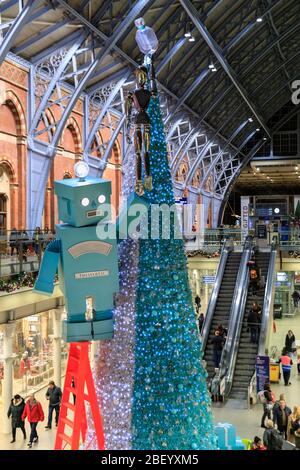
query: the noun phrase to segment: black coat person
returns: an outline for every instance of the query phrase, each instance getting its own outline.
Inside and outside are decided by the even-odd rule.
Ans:
[[[290,330],[289,330],[286,336],[285,341],[285,347],[286,351],[290,353],[293,352],[295,340],[295,337],[292,331]]]
[[[15,442],[16,438],[16,429],[20,427],[23,433],[24,439],[26,439],[26,434],[24,421],[22,419],[22,415],[24,410],[25,404],[25,402],[23,398],[19,395],[15,395],[13,399],[11,400],[11,404],[8,410],[8,411],[7,415],[9,419],[11,416],[12,428],[12,439],[11,443]]]

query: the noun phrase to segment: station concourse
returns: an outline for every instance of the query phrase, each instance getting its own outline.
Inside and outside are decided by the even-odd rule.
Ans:
[[[141,451],[300,450],[300,88],[299,23],[300,5],[297,0],[251,1],[142,0],[113,2],[106,0],[2,0],[0,8],[0,450],[102,450]]]

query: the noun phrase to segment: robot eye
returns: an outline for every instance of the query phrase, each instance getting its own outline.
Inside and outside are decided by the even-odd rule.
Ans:
[[[101,204],[105,202],[106,200],[106,199],[105,195],[99,195],[98,198],[98,202]]]
[[[87,206],[88,206],[90,201],[89,200],[89,199],[85,197],[85,199],[84,197],[81,201],[82,206],[86,207]]]

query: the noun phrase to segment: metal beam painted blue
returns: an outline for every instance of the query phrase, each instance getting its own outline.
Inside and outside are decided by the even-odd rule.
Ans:
[[[23,26],[27,23],[34,6],[36,6],[37,2],[33,0],[28,0],[27,4],[23,8],[5,35],[0,47],[0,65],[5,59],[7,54],[10,50],[15,40]]]
[[[36,111],[32,121],[30,125],[29,133],[33,135],[37,129],[38,125],[43,113],[47,107],[48,102],[52,94],[54,89],[63,73],[68,63],[69,63],[77,49],[79,49],[84,38],[81,38],[81,40],[74,43],[73,45],[67,52],[56,71],[51,80]]]
[[[235,72],[225,58],[221,49],[208,31],[206,27],[201,20],[198,12],[192,3],[188,0],[180,0],[180,2],[189,15],[191,19],[197,28],[203,38],[215,56],[230,79],[253,114],[264,129],[266,133],[270,136],[270,131],[264,119],[260,114],[256,107],[252,102],[246,91],[243,87],[239,82],[238,78]]]
[[[111,92],[99,114],[99,115],[94,123],[92,128],[88,136],[86,141],[84,150],[84,154],[89,154],[95,135],[98,131],[101,123],[106,113],[125,82],[130,72],[126,72],[128,73],[116,84],[114,88]]]
[[[100,171],[100,177],[102,176],[107,164],[108,159],[115,143],[116,139],[117,139],[123,125],[124,125],[126,118],[125,114],[120,120],[118,125],[115,129],[110,139],[110,141],[101,160],[101,165],[99,169]]]
[[[131,24],[143,7],[145,7],[149,2],[149,0],[137,0],[127,15],[117,27],[112,36],[107,39],[104,46],[97,55],[84,76],[79,83],[66,108],[58,124],[52,140],[52,145],[55,149],[68,119],[72,111],[75,104],[89,79],[90,79],[97,67],[116,44],[122,35]],[[58,0],[59,4],[65,5],[64,0]]]
[[[226,150],[229,146],[230,144],[236,137],[239,133],[245,126],[248,122],[249,121],[244,121],[244,122],[240,124],[230,137],[228,141],[228,144],[223,148],[221,150],[216,156],[213,160],[211,164],[209,166],[204,175],[202,175],[201,180],[200,187],[200,191],[203,189],[206,183],[209,176],[216,164],[218,164],[218,163],[222,156],[222,154],[227,153]],[[188,185],[189,181],[187,181]]]
[[[19,3],[19,0],[11,0],[9,1],[4,4],[0,6],[0,14],[1,14],[8,9],[14,6],[18,3]]]

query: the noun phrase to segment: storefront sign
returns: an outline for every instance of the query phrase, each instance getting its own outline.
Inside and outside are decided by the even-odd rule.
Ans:
[[[216,279],[215,275],[210,275],[212,276],[206,275],[202,277],[202,282],[205,284],[214,284],[216,280]]]
[[[269,356],[257,356],[256,359],[256,385],[257,393],[262,390],[263,390],[265,383],[269,383],[270,379],[270,375],[269,364],[270,363]]]
[[[247,237],[249,230],[249,207],[250,201],[249,197],[241,197],[241,227],[243,240]]]

